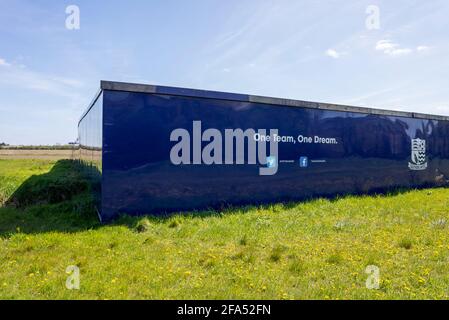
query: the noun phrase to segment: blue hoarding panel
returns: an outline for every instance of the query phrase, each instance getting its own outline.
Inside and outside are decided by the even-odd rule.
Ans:
[[[308,108],[251,102],[247,95],[207,94],[183,95],[183,90],[160,87],[152,93],[109,90],[103,90],[102,174],[102,216],[106,221],[120,214],[162,214],[170,212],[232,205],[265,203],[279,201],[298,200],[310,197],[386,190],[391,188],[444,185],[449,175],[449,122],[442,120]]]

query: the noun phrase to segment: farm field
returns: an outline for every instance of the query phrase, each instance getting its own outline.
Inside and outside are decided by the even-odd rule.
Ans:
[[[168,217],[123,217],[111,224],[101,225],[97,220],[87,182],[82,177],[75,163],[68,160],[57,161],[24,159],[20,160],[0,160],[0,299],[449,299],[449,189],[440,188],[397,192],[388,195],[366,196],[350,196],[331,200],[319,199],[301,203],[278,204],[258,207],[231,208],[221,212],[206,211]],[[66,268],[73,265],[80,268],[80,290],[68,290],[65,285],[67,277]],[[379,267],[379,289],[367,289],[367,266]]]
[[[22,149],[18,148],[12,149],[6,149],[0,148],[0,159],[10,160],[15,159],[40,159],[51,160],[70,159],[74,158],[76,150],[66,149]]]

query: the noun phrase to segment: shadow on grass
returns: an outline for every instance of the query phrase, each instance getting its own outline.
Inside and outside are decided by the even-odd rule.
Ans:
[[[92,168],[84,166],[76,161],[68,160],[58,160],[48,173],[32,176],[25,181],[9,198],[4,207],[0,207],[0,237],[9,237],[16,233],[24,233],[28,234],[50,232],[76,232],[99,228],[103,226],[98,219],[94,194],[100,192],[98,178],[99,172]],[[223,205],[219,208],[214,208],[207,210],[188,212],[174,213],[158,216],[145,216],[153,223],[164,223],[181,215],[193,218],[203,218],[213,216],[219,217],[234,214],[243,214],[256,209],[277,212],[292,209],[300,203],[315,201],[321,197],[317,197],[281,202],[276,204],[270,203],[242,206]],[[122,216],[107,225],[121,225],[134,229],[144,217],[140,216]],[[401,188],[396,188],[385,191],[379,190],[364,195],[374,195],[393,196],[408,192],[411,189]],[[330,197],[322,196],[332,202],[343,199],[349,195],[342,194]]]
[[[154,224],[161,223],[176,223],[178,217],[199,219],[211,217],[221,217],[239,214],[246,214],[258,210],[273,213],[277,213],[294,209],[300,205],[316,202],[324,200],[333,203],[353,197],[380,197],[393,197],[419,190],[435,187],[431,185],[424,185],[414,188],[396,187],[388,189],[380,189],[365,193],[346,193],[331,195],[319,195],[311,197],[305,197],[300,199],[260,203],[245,205],[239,205],[223,204],[218,207],[214,207],[196,211],[195,210],[184,212],[173,212],[156,215],[142,215],[136,216],[124,214],[118,216],[110,225],[125,225],[133,229],[139,228],[139,224],[144,220]]]
[[[99,224],[95,209],[95,198],[92,194],[96,187],[93,180],[86,175],[85,168],[76,161],[68,160],[58,160],[49,172],[39,175],[33,175],[20,185],[0,209],[0,237],[8,237],[16,233],[39,233],[55,231],[64,232],[74,232],[96,228]]]

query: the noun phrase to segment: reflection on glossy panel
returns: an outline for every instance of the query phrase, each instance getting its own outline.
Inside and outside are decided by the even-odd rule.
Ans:
[[[103,117],[103,99],[101,94],[90,108],[81,119],[78,126],[79,141],[80,159],[86,166],[91,167],[93,172],[97,171],[101,173],[102,169],[102,151]]]
[[[79,159],[81,166],[86,174],[90,179],[98,210],[101,211],[101,186],[102,164],[103,117],[103,95],[100,94],[92,106],[88,109],[79,122],[78,127]]]

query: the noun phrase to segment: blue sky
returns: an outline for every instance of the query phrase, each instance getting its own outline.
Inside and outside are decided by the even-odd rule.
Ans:
[[[449,0],[420,1],[406,0],[384,1],[355,1],[333,0],[288,1],[234,0],[150,1],[136,0],[108,1],[0,0],[0,140],[12,144],[42,144],[65,143],[75,140],[77,120],[98,89],[100,79],[187,87],[317,101],[449,115]],[[77,5],[80,10],[80,30],[66,29],[67,5]],[[379,9],[379,29],[367,28],[366,21],[370,15],[366,11],[371,4]]]

